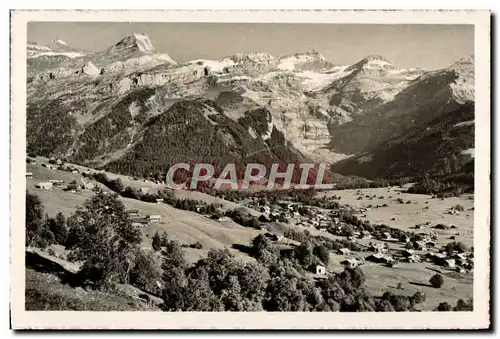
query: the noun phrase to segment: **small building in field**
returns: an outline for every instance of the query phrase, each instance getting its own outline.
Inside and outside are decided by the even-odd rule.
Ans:
[[[77,174],[80,172],[76,169],[74,169],[70,172],[73,174]]]
[[[366,231],[362,231],[361,234],[360,238],[365,239],[371,239],[372,237],[371,233],[370,232],[365,230]]]
[[[400,262],[396,260],[389,260],[386,264],[387,267],[394,268],[398,267],[400,264]]]
[[[53,183],[49,182],[42,182],[38,183],[36,187],[47,190],[51,190],[53,186]]]
[[[449,260],[445,260],[444,265],[446,267],[453,269],[456,267],[456,263],[454,259],[447,259]]]
[[[126,212],[130,217],[134,217],[139,216],[139,210],[135,209],[129,209],[131,210],[127,210]]]
[[[163,198],[159,198],[155,200],[157,201],[155,202],[160,203],[164,203],[164,199]]]
[[[48,181],[53,184],[55,186],[59,186],[63,184],[64,182],[64,180],[58,180],[52,179]]]
[[[33,177],[33,173],[31,172],[26,172],[26,178],[32,178]]]
[[[419,255],[415,254],[414,255],[407,257],[406,260],[410,263],[417,263],[421,261],[421,259]]]
[[[376,253],[367,257],[366,260],[369,261],[373,262],[378,263],[386,264],[392,260],[394,260],[390,257],[388,257],[381,253]]]
[[[350,259],[348,259],[341,262],[341,264],[342,264],[347,268],[353,269],[359,266],[359,261],[354,258]]]
[[[402,241],[400,242],[407,243],[411,241],[411,237],[409,235],[405,234],[403,235],[402,235],[400,239]]]
[[[382,243],[378,243],[373,245],[368,249],[371,251],[377,253],[383,253],[387,252],[387,248]]]
[[[382,238],[386,240],[391,240],[392,238],[391,234],[389,232],[385,232],[382,234]]]
[[[321,265],[316,265],[316,274],[319,275],[324,275],[326,274],[326,270],[325,266]]]
[[[150,215],[149,218],[150,221],[153,222],[159,222],[161,220],[161,216],[159,215]]]
[[[338,250],[338,254],[343,255],[349,255],[351,253],[350,249],[346,248],[342,248]]]
[[[410,257],[414,255],[415,253],[415,251],[411,249],[406,249],[401,252],[403,257]]]

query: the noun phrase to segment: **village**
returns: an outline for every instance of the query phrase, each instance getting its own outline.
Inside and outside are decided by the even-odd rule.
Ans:
[[[403,230],[397,227],[400,216],[387,218],[389,224],[369,222],[368,214],[400,207],[415,208],[416,204],[402,198],[400,192],[386,190],[386,195],[383,200],[381,194],[368,194],[363,190],[355,190],[350,196],[350,203],[339,197],[344,193],[338,191],[332,196],[322,198],[329,205],[339,204],[339,208],[325,208],[308,205],[290,198],[268,200],[250,196],[238,201],[233,205],[241,207],[231,210],[222,204],[209,204],[199,201],[192,205],[189,210],[219,224],[223,229],[235,223],[253,228],[267,238],[284,253],[300,246],[301,242],[289,237],[290,229],[307,234],[319,241],[334,242],[336,246],[330,250],[330,260],[326,262],[317,261],[315,265],[308,267],[309,273],[314,279],[326,279],[329,275],[341,272],[345,267],[352,268],[360,267],[364,270],[393,270],[393,276],[405,275],[410,270],[413,278],[417,272],[428,270],[457,279],[472,277],[474,265],[473,249],[460,242],[460,226],[427,221],[416,224]],[[58,177],[67,179],[46,179],[33,174],[34,170],[26,172],[27,179],[34,184],[36,190],[52,192],[63,192],[67,194],[94,194],[97,190],[109,195],[114,191],[91,178],[93,174],[103,172],[85,167],[67,164],[57,159],[30,159],[28,169],[41,168],[56,173]],[[154,195],[155,190],[144,181],[128,178],[137,191],[155,198],[146,203],[158,205],[154,213],[138,208],[130,208],[126,211],[134,225],[150,235],[158,226],[168,230],[170,215],[158,211],[169,202]],[[470,213],[460,206],[451,205],[439,212],[444,216],[454,217]],[[429,199],[421,203],[423,212],[428,210],[428,200],[443,203],[440,199]],[[233,215],[236,210],[244,219],[252,222],[241,222]],[[410,285],[414,279],[407,278]],[[210,205],[214,208],[206,208]]]

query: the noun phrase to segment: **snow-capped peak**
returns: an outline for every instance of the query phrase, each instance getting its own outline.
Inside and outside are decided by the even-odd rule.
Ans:
[[[378,55],[369,55],[349,68],[348,71],[357,69],[372,70],[393,70],[397,68],[389,61],[383,57]]]
[[[474,66],[474,57],[473,55],[469,55],[461,58],[447,68],[452,69],[456,69],[473,68]]]
[[[154,51],[154,48],[149,37],[145,34],[133,33],[134,38],[136,39],[137,45],[139,49],[140,50],[144,52],[150,52]]]
[[[147,34],[143,33],[132,33],[124,38],[111,48],[114,51],[118,51],[128,49],[137,49],[143,52],[154,52],[155,50]]]
[[[286,55],[279,58],[279,63],[277,67],[282,70],[294,70],[297,64],[302,64],[302,63],[318,61],[323,62],[327,60],[320,53],[313,51],[315,52],[310,52],[298,53],[291,55]]]

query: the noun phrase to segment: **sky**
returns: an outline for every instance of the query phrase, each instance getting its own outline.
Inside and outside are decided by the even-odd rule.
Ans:
[[[57,22],[33,22],[28,24],[28,40],[42,44],[50,44],[52,40],[62,39],[70,46],[90,51],[101,51],[118,42],[125,36],[134,32],[147,34],[158,52],[167,53],[176,61],[181,62],[197,59],[219,59],[235,53],[266,52],[276,56],[316,50],[332,63],[340,65],[350,65],[369,55],[381,55],[397,66],[403,68],[412,68],[417,67],[430,70],[447,67],[460,58],[474,53],[474,27],[470,25],[415,25],[401,24],[383,25],[361,24],[292,24],[270,23],[175,23]]]

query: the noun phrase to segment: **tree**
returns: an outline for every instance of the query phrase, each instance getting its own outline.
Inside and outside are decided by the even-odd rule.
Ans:
[[[444,282],[444,281],[443,277],[439,274],[435,274],[429,279],[429,283],[435,288],[440,288],[443,286]]]
[[[473,300],[472,298],[467,301],[460,299],[458,300],[456,305],[453,309],[453,311],[473,311]]]
[[[169,278],[169,272],[177,268],[184,270],[187,266],[187,263],[184,258],[184,254],[181,246],[179,242],[175,241],[170,241],[162,252],[163,256],[163,261],[162,268],[164,271],[164,281],[167,281]]]
[[[161,239],[161,246],[165,247],[166,245],[167,247],[168,241],[168,236],[166,231],[165,230],[162,234]]]
[[[159,251],[161,249],[162,243],[161,238],[157,230],[153,237],[152,242],[152,247],[154,251]]]
[[[26,237],[25,242],[27,246],[31,245],[41,230],[43,225],[43,220],[44,208],[38,196],[31,194],[26,191],[26,209],[25,213],[26,221]]]
[[[130,283],[140,288],[145,291],[156,294],[160,291],[160,287],[156,284],[161,281],[162,271],[160,263],[157,259],[153,253],[142,251],[144,250],[138,250],[136,256],[135,262],[133,267],[130,273]]]
[[[97,193],[80,207],[68,220],[68,224],[72,238],[70,258],[84,262],[81,270],[82,278],[89,280],[99,286],[110,285],[116,282],[127,282],[133,263],[136,247],[141,241],[141,232],[133,226],[122,202],[118,198],[118,194],[106,195],[102,193]]]
[[[330,256],[329,254],[329,250],[323,245],[320,244],[314,248],[313,253],[315,255],[326,265],[328,265]]]
[[[443,302],[438,305],[438,307],[434,310],[439,311],[451,311],[452,309],[451,305],[446,302]]]
[[[68,232],[66,224],[66,220],[64,216],[61,212],[58,212],[55,219],[51,218],[49,222],[49,230],[53,233],[55,240],[56,243],[63,245],[65,245],[68,237]]]

